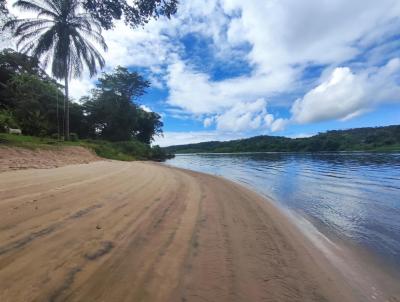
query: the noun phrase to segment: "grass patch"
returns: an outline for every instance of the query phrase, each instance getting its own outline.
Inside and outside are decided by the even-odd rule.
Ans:
[[[20,135],[15,135],[0,133],[0,145],[25,148],[30,149],[56,149],[65,146],[81,146],[92,150],[100,157],[110,159],[123,161],[146,160],[154,160],[161,161],[166,159],[170,156],[162,151],[160,154],[160,148],[155,147],[153,148],[148,145],[135,140],[119,142],[112,142],[101,140],[93,140],[93,139],[73,141],[59,141],[55,139]]]

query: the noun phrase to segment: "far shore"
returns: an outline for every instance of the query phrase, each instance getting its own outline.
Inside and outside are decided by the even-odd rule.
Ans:
[[[271,202],[244,187],[222,178],[149,162],[91,161],[85,164],[78,164],[55,168],[2,172],[0,178],[0,301],[195,301],[379,301],[381,297],[371,297],[355,289],[313,244]],[[384,297],[390,301],[400,301],[394,297]]]

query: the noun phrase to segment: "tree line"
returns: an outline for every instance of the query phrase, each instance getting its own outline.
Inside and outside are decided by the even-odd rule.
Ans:
[[[68,99],[70,111],[70,125],[73,138],[95,138],[113,141],[124,141],[135,139],[149,145],[156,135],[161,135],[163,123],[159,114],[143,110],[139,105],[139,97],[145,93],[150,83],[139,74],[122,67],[117,67],[112,73],[103,73],[99,78],[96,88],[92,90],[90,94],[82,98],[78,104]],[[0,52],[0,131],[6,131],[5,127],[16,128],[21,128],[24,134],[35,136],[51,136],[55,138],[61,138],[63,134],[64,121],[63,108],[64,95],[62,86],[54,80],[40,67],[38,59],[12,50],[7,49]]]
[[[324,152],[347,151],[400,151],[400,125],[392,125],[394,126],[358,128],[345,130],[334,130],[318,134],[314,136],[305,138],[291,138],[279,136],[258,136],[246,139],[235,140],[223,142],[216,141],[174,146],[164,148],[167,152],[176,153],[224,153],[247,152]]]
[[[176,12],[178,0],[140,0],[133,3],[125,0],[100,1],[92,0],[18,0],[12,5],[23,11],[28,11],[37,14],[36,18],[16,18],[10,15],[7,9],[6,1],[0,0],[0,23],[5,23],[1,31],[8,30],[16,41],[16,46],[23,54],[30,55],[41,62],[42,67],[50,67],[52,76],[56,79],[64,81],[63,120],[63,136],[65,140],[70,140],[70,117],[69,82],[72,77],[79,78],[82,74],[84,68],[88,70],[91,77],[95,75],[97,71],[105,66],[105,61],[98,49],[107,50],[107,46],[102,35],[102,29],[109,29],[113,27],[115,21],[124,18],[125,23],[133,27],[146,24],[151,18],[156,18],[162,15],[169,17]],[[135,120],[143,119],[144,123],[148,124],[147,119],[156,119],[154,115],[144,114],[124,103],[124,108],[131,112],[135,111],[139,117]],[[98,97],[103,99],[111,97],[99,86],[98,91],[93,93]],[[103,136],[111,127],[108,122],[100,123],[100,131]],[[135,135],[146,141],[152,140],[136,130]],[[24,83],[28,82],[32,85],[35,79],[24,78]],[[131,130],[132,121],[126,121]],[[116,133],[108,135],[114,139]],[[145,130],[150,131],[149,126],[147,125]],[[122,138],[127,138],[127,135],[121,135]],[[118,106],[123,103],[121,98]],[[97,104],[92,98],[91,103]],[[71,110],[77,110],[80,108],[71,108]],[[117,72],[124,72],[120,68]]]

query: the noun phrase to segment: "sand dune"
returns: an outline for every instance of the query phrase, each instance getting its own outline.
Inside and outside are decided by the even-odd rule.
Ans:
[[[82,301],[87,302],[96,301],[191,301],[355,301],[350,289],[335,271],[308,244],[297,230],[293,228],[275,208],[255,193],[221,178],[172,168],[159,164],[135,162],[129,163],[99,161],[84,165],[75,165],[52,169],[13,171],[0,174],[0,301]]]

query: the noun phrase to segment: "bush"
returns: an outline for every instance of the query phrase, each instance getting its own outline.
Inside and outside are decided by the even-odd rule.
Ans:
[[[59,134],[57,133],[53,133],[53,135],[52,133],[50,137],[55,140],[59,140]]]
[[[79,139],[78,135],[75,133],[70,133],[70,141],[75,142],[77,142]]]
[[[0,132],[7,132],[7,128],[19,128],[19,127],[13,116],[11,112],[7,110],[0,110]]]
[[[151,159],[157,161],[164,161],[167,159],[173,158],[175,156],[171,154],[169,154],[159,146],[157,145],[155,146],[153,146],[151,150]]]

